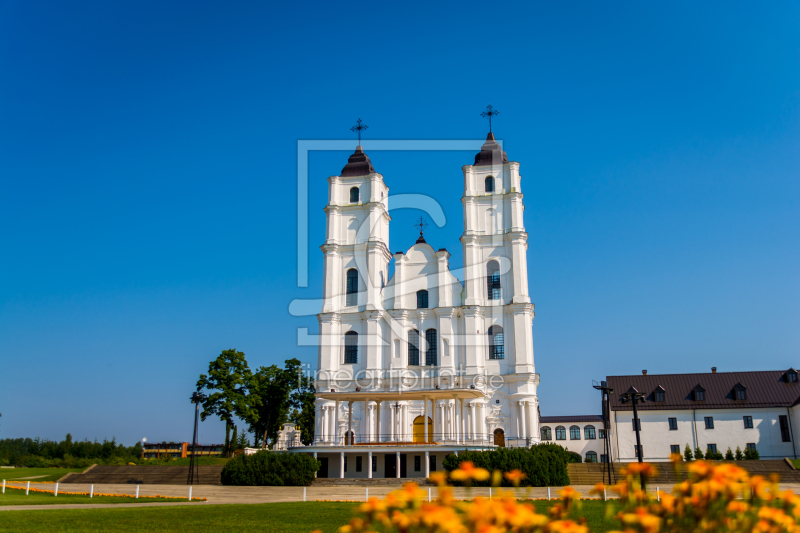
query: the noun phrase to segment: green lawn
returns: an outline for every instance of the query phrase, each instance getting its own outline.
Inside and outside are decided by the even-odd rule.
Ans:
[[[184,506],[152,508],[79,509],[42,511],[0,512],[0,531],[27,532],[81,532],[85,531],[132,532],[200,532],[211,531],[215,533],[253,531],[264,533],[308,533],[319,528],[325,533],[334,533],[352,517],[356,503],[308,502],[243,505],[222,505],[202,504],[190,507]],[[578,515],[586,517],[593,532],[602,532],[612,529],[619,529],[619,523],[603,523],[603,501],[584,501]],[[542,512],[549,506],[547,501],[536,501],[535,506]]]
[[[6,469],[4,468],[0,470],[0,480],[4,479],[9,480],[18,480],[22,478],[37,476],[30,481],[56,481],[65,475],[70,472],[82,472],[85,468],[22,468]]]
[[[229,458],[213,457],[198,457],[196,460],[196,464],[203,465],[225,465],[229,460]],[[190,466],[190,458],[180,458],[164,462],[156,460],[153,461],[153,465],[183,466]],[[143,466],[149,466],[147,460],[140,465]]]
[[[71,495],[59,494],[57,497],[51,494],[31,492],[26,496],[24,490],[9,489],[7,486],[5,494],[0,493],[0,506],[17,505],[35,505],[68,504],[111,503],[136,503],[186,501],[185,498],[178,500],[159,498],[150,498],[140,497],[139,499],[131,498],[109,497],[96,496],[90,499],[88,495]],[[3,521],[2,517],[6,515],[0,515],[0,525]],[[61,486],[62,491],[65,487]]]
[[[795,467],[795,468],[800,469],[800,459],[790,459],[790,460]]]

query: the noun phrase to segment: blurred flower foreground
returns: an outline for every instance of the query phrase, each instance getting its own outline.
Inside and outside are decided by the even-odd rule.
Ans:
[[[746,471],[732,464],[713,465],[702,461],[686,464],[686,480],[674,486],[672,495],[661,493],[658,497],[642,490],[639,479],[654,475],[654,467],[646,463],[635,463],[622,470],[625,480],[613,486],[596,485],[592,492],[602,498],[604,493],[615,493],[619,498],[605,502],[605,529],[628,532],[799,532],[800,498],[790,491],[779,491],[777,477],[767,480],[760,476],[750,477]],[[411,483],[381,499],[373,498],[358,507],[359,515],[339,529],[339,533],[366,533],[382,531],[449,533],[553,532],[558,533],[587,533],[592,531],[581,514],[581,495],[568,486],[560,492],[560,498],[543,514],[538,513],[532,501],[518,500],[510,490],[495,489],[494,498],[477,497],[467,501],[455,500],[445,472],[436,472],[430,478],[438,484],[438,495],[434,501],[428,502],[428,492]],[[503,476],[517,486],[525,475],[519,471],[490,473],[466,461],[450,474],[450,480],[466,482],[492,480],[493,486],[499,486]],[[683,466],[676,457],[673,466],[680,470]]]

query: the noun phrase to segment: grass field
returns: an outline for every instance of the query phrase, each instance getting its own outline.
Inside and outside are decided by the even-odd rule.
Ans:
[[[131,503],[163,502],[186,501],[186,499],[177,500],[173,499],[155,498],[150,498],[140,497],[139,499],[131,498],[96,496],[92,498],[88,496],[59,494],[56,498],[53,494],[39,493],[32,492],[26,496],[24,490],[11,489],[7,487],[5,494],[0,494],[0,506],[19,505],[39,505],[68,504]],[[2,523],[5,515],[0,515],[0,523]]]
[[[0,480],[4,479],[9,480],[18,480],[25,477],[34,478],[29,480],[38,482],[45,481],[56,481],[65,475],[70,472],[82,472],[85,468],[22,468],[6,469],[4,468],[0,470]]]
[[[334,533],[352,517],[357,504],[346,503],[309,502],[305,503],[280,503],[249,505],[220,505],[202,504],[190,507],[184,506],[152,508],[78,509],[63,510],[14,512],[8,511],[0,513],[0,531],[27,532],[105,532],[212,532],[217,533],[251,531],[262,533],[309,533],[317,528],[326,533]],[[604,507],[601,501],[584,501],[578,514],[587,518],[588,524],[593,532],[602,532],[621,528],[618,522],[603,522]],[[548,502],[536,501],[536,507],[542,513],[548,506]]]
[[[228,458],[212,457],[198,457],[196,460],[196,464],[203,465],[225,465],[229,460]],[[174,466],[190,466],[190,458],[185,458],[176,459],[166,462],[159,462],[155,464]],[[146,462],[141,466],[149,466]]]

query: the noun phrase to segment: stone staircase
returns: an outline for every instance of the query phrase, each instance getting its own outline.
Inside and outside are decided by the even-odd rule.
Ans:
[[[82,473],[72,473],[59,480],[62,483],[99,484],[139,484],[187,485],[189,466],[169,466],[165,465],[137,466],[94,465]],[[221,473],[224,465],[204,465],[199,466],[196,484],[211,485],[221,485]]]
[[[366,478],[318,478],[313,481],[311,485],[317,487],[340,486],[387,486],[399,488],[405,483],[412,481],[421,486],[434,486],[436,485],[424,478],[418,477],[416,478],[374,478],[370,479]]]

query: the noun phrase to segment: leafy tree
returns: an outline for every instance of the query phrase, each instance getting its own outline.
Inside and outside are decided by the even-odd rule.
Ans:
[[[726,452],[725,455],[725,460],[731,461],[734,460],[734,455],[730,447],[728,447]]]
[[[291,420],[295,423],[296,427],[301,433],[301,439],[302,443],[307,445],[313,442],[315,426],[315,411],[316,401],[315,390],[311,376],[302,375],[298,367],[297,380],[297,387],[292,394],[292,407]]]
[[[704,459],[704,455],[702,451],[698,445],[695,449],[694,456],[694,458],[700,460]]]
[[[210,415],[216,415],[226,423],[226,446],[230,445],[230,433],[233,423],[234,415],[245,420],[253,417],[253,412],[247,399],[247,389],[251,382],[253,376],[247,364],[244,353],[231,349],[224,351],[214,360],[209,363],[208,375],[202,374],[197,383],[198,390],[206,389],[211,392],[203,403],[203,410],[201,414],[201,420],[205,420]]]
[[[684,458],[686,462],[691,462],[693,459],[692,451],[689,444],[687,442],[684,452]]]
[[[737,446],[735,453],[735,460],[739,461],[744,460],[744,457],[741,450],[739,446]]]

